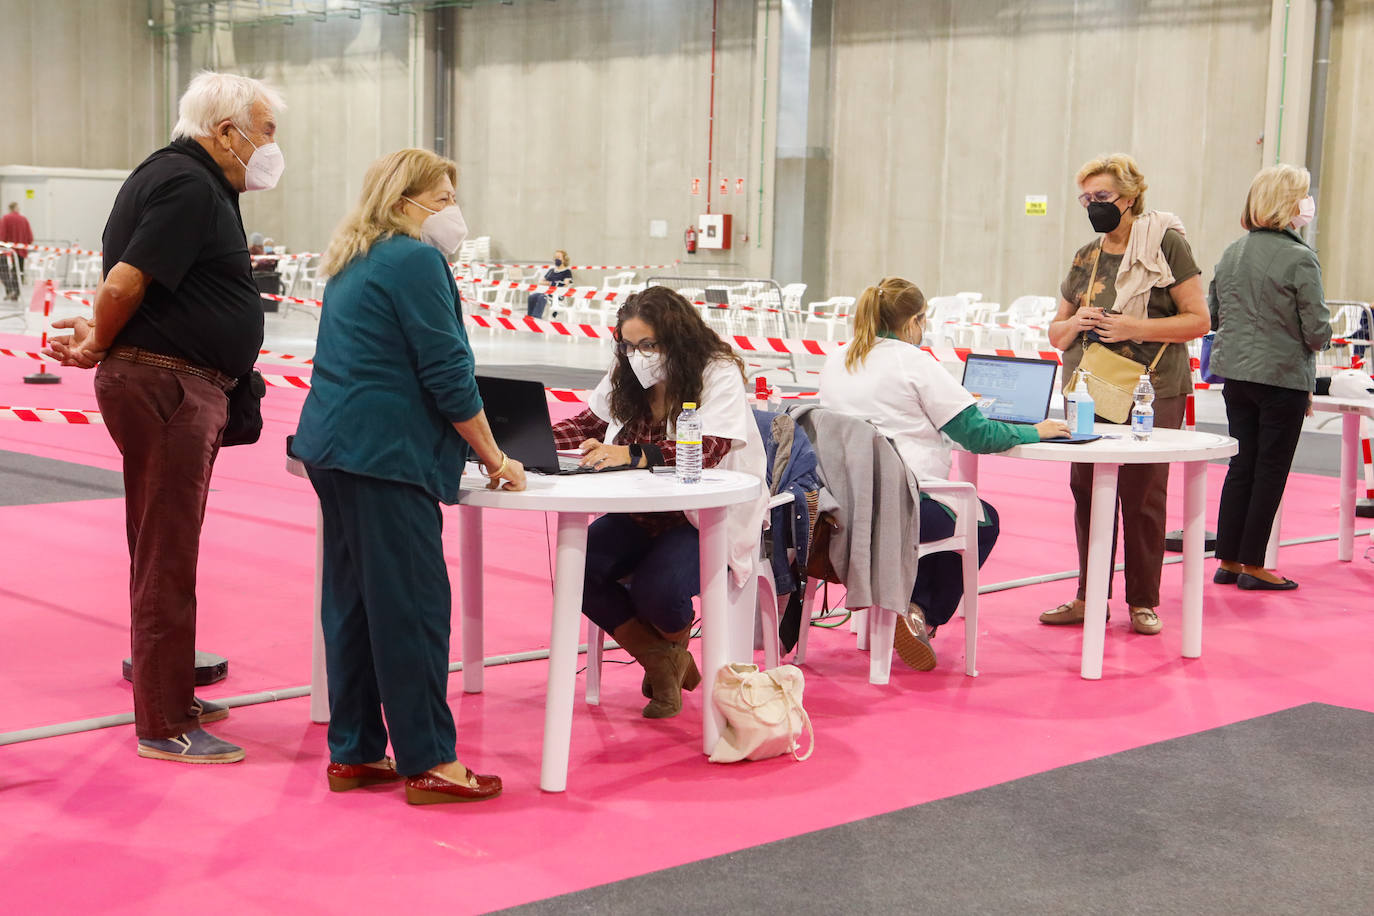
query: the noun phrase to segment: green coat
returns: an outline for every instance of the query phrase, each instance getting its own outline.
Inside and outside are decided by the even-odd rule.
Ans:
[[[1315,352],[1327,348],[1331,338],[1330,315],[1324,300],[1320,266],[1316,253],[1292,230],[1256,229],[1229,245],[1215,270],[1208,297],[1212,328],[1216,330],[1209,370],[1220,377],[1312,392],[1315,375]]]
[[[329,281],[325,291],[310,392],[303,407],[293,447],[294,454],[311,466],[413,484],[445,503],[456,503],[462,468],[468,457],[468,446],[451,424],[471,419],[483,409],[474,376],[474,358],[461,319],[457,289],[444,259],[435,248],[409,237],[396,236],[373,245],[367,254],[355,259]]]

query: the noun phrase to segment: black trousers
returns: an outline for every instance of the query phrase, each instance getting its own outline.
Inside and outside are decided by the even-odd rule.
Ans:
[[[321,610],[328,676],[330,715],[328,738],[331,762],[351,764],[369,763],[384,757],[389,736],[398,772],[410,777],[456,759],[456,728],[447,695],[452,600],[442,541],[442,518],[437,501],[419,486],[306,466],[322,509],[324,544]]]
[[[963,596],[962,557],[957,553],[950,550],[925,555],[918,561],[917,578],[911,598],[922,610],[926,623],[931,626],[942,626],[952,618]],[[937,541],[952,536],[956,523],[934,499],[921,499],[920,504],[920,537],[923,542]],[[991,552],[1000,531],[999,517],[994,508],[986,502],[981,502],[982,507],[990,524],[978,528],[978,565],[982,566]]]
[[[1218,516],[1216,558],[1254,566],[1263,566],[1274,517],[1280,503],[1301,431],[1309,396],[1308,392],[1245,381],[1227,380],[1223,390],[1230,435],[1237,440],[1240,449],[1231,459],[1221,494]]]

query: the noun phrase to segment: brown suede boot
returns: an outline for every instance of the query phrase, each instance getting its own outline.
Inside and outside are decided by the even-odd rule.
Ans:
[[[701,681],[701,677],[689,648],[692,628],[690,625],[677,633],[665,634],[655,628],[650,629],[661,634],[663,639],[676,645],[688,652],[690,667],[683,681],[683,687],[690,691],[695,690]],[[641,691],[643,696],[651,699],[654,695],[647,670],[641,683]]]
[[[619,645],[627,650],[645,670],[645,676],[650,686],[651,699],[641,712],[643,716],[649,718],[666,718],[676,716],[681,710],[681,690],[683,686],[693,689],[701,679],[691,655],[685,648],[660,636],[658,632],[635,618],[616,628],[612,634]]]

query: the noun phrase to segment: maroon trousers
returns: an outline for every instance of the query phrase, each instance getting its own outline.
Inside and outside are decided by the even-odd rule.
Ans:
[[[192,712],[195,667],[196,582],[199,542],[212,470],[227,419],[228,396],[217,386],[203,378],[113,358],[101,362],[93,383],[104,422],[123,457],[127,533],[130,555],[131,641],[136,732],[139,738],[166,738],[180,735],[197,726]]]
[[[1114,568],[1117,545],[1116,518],[1119,514],[1124,546],[1126,603],[1133,607],[1156,608],[1160,604],[1159,591],[1166,537],[1166,519],[1169,464],[1120,465],[1118,476],[1117,510],[1114,514],[1112,547],[1110,561]],[[1093,469],[1091,464],[1073,463],[1071,467],[1070,484],[1075,506],[1075,530],[1079,561],[1078,600],[1085,599]],[[1182,429],[1187,395],[1154,400],[1155,428]],[[1108,593],[1110,598],[1113,573],[1109,578]]]

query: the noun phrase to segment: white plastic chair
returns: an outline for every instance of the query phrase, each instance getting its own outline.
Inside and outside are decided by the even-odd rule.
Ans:
[[[993,323],[998,326],[988,330],[990,342],[1003,342],[1007,348],[1014,349],[1038,346],[1041,340],[1047,340],[1047,328],[1058,307],[1058,300],[1051,296],[1023,295],[1013,300],[1007,308],[993,316]]]
[[[855,297],[837,296],[823,300],[813,301],[807,305],[803,327],[803,337],[809,337],[813,326],[823,330],[826,340],[834,340],[837,329],[847,329],[850,325]]]
[[[923,492],[942,495],[954,506],[956,517],[954,533],[948,538],[917,544],[918,559],[929,554],[947,551],[960,552],[965,594],[956,615],[965,617],[965,672],[967,676],[977,676],[978,588],[978,523],[983,512],[973,484],[962,481],[922,480],[919,485]],[[880,609],[878,614],[869,613],[873,608],[854,610],[852,621],[858,635],[857,648],[870,651],[870,684],[880,685],[889,683],[897,614],[906,614],[904,607],[898,610]],[[808,579],[805,586],[800,633],[793,663],[800,665],[804,663],[816,592],[823,583]],[[772,665],[778,662],[777,621],[773,619],[771,631],[765,610],[764,627],[766,664]],[[775,644],[771,648],[768,639],[771,632]]]
[[[954,345],[959,329],[965,326],[965,317],[971,301],[962,295],[932,297],[928,302],[926,335],[928,346]]]
[[[755,613],[761,613],[765,621],[771,618],[774,644],[771,667],[777,665],[777,619],[779,612],[779,600],[770,561],[763,556],[761,537],[760,549],[750,583],[738,590],[731,581],[729,591],[732,599],[730,629],[728,644],[732,646],[732,656],[740,655],[745,645],[752,645]],[[587,655],[585,689],[585,702],[590,705],[599,705],[601,681],[601,673],[605,644],[605,632],[588,618],[587,623]],[[772,496],[764,516],[764,532],[768,530],[768,521],[772,508],[790,504],[794,499],[789,491]],[[710,685],[703,683],[703,688],[708,691],[708,703]],[[765,634],[770,630],[765,622]]]

